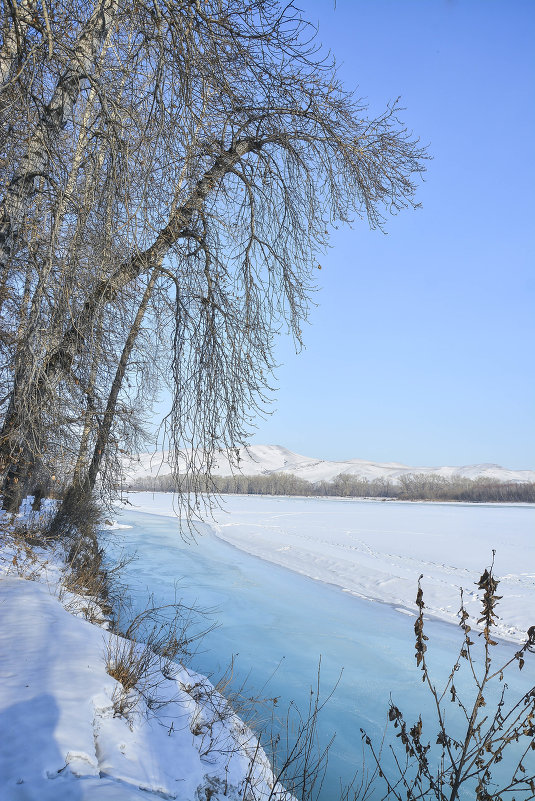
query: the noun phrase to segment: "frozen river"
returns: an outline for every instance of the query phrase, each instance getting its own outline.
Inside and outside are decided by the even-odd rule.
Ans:
[[[425,706],[420,677],[415,667],[412,611],[418,576],[424,574],[423,585],[435,615],[452,620],[459,606],[458,586],[465,583],[469,591],[496,547],[497,574],[507,575],[499,589],[514,598],[501,602],[508,616],[502,626],[504,635],[516,639],[535,608],[533,507],[412,504],[284,498],[230,497],[226,513],[218,513],[215,526],[204,525],[196,543],[186,543],[180,538],[170,496],[138,493],[131,498],[141,511],[124,511],[120,522],[133,528],[115,533],[124,550],[137,552],[139,558],[128,567],[125,577],[138,609],[152,592],[157,603],[172,600],[178,580],[180,596],[186,603],[215,608],[219,628],[208,635],[193,667],[216,678],[237,653],[236,683],[249,674],[251,687],[260,690],[269,679],[264,695],[278,697],[281,710],[292,700],[305,708],[321,655],[323,691],[329,693],[343,668],[342,679],[322,716],[321,735],[324,743],[336,732],[323,799],[336,800],[339,775],[348,781],[361,760],[360,727],[376,738],[382,736],[390,694],[412,721]],[[445,676],[460,642],[458,628],[439,619],[428,622],[429,652],[438,676]],[[513,673],[512,691],[533,680],[533,664],[527,664],[522,674]],[[514,646],[503,642],[496,650],[502,657],[515,652]],[[430,727],[429,739],[437,733]]]

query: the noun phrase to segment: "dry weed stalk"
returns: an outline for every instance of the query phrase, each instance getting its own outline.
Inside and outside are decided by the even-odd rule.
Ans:
[[[215,753],[229,755],[239,752],[246,755],[249,761],[248,770],[239,787],[233,788],[242,801],[316,801],[320,796],[328,763],[328,755],[332,740],[325,746],[320,745],[318,735],[319,715],[336,688],[322,701],[320,695],[320,661],[316,686],[311,688],[308,706],[305,712],[300,711],[295,703],[291,703],[283,719],[275,716],[278,699],[253,696],[243,686],[231,692],[232,703],[222,697],[215,687],[202,680],[187,689],[200,705],[199,715],[192,720],[192,733],[201,737],[202,755],[206,758]],[[265,726],[255,732],[234,714],[238,710],[256,714],[258,705],[272,705],[271,726]],[[216,792],[227,795],[228,788],[217,779],[206,786],[207,798]],[[232,679],[233,662],[225,673],[223,690],[227,693],[227,682]]]
[[[253,692],[248,684],[248,676],[238,684],[234,684],[235,672],[235,660],[234,655],[227,668],[214,685],[209,678],[197,675],[195,683],[182,686],[184,690],[198,705],[190,721],[190,729],[193,735],[200,738],[198,745],[202,757],[207,758],[216,754],[230,756],[238,751],[249,753],[256,752],[258,736],[262,736],[268,721],[273,719],[273,710],[279,699],[265,697],[263,690]],[[270,714],[266,717],[265,712],[270,707]]]
[[[177,659],[184,661],[191,657],[194,645],[207,633],[216,625],[206,625],[199,631],[199,619],[207,616],[209,612],[189,607],[180,601],[158,606],[150,598],[147,607],[133,618],[123,630],[120,620],[114,622],[115,633],[110,636],[106,644],[105,655],[106,671],[122,685],[114,694],[113,702],[115,714],[128,716],[137,706],[140,700],[144,700],[147,710],[155,711],[175,700],[161,691],[170,679],[176,677]]]
[[[124,559],[114,566],[109,568],[104,565],[104,553],[98,542],[96,533],[92,531],[74,533],[63,542],[65,550],[65,565],[60,596],[66,607],[74,613],[82,612],[89,621],[101,625],[109,624],[112,616],[112,606],[111,599],[113,582],[117,575],[130,560]]]
[[[463,633],[463,641],[458,656],[441,691],[433,682],[426,656],[428,638],[424,631],[424,601],[419,578],[416,602],[420,611],[414,626],[415,636],[416,661],[422,672],[422,681],[427,687],[430,704],[436,715],[437,728],[430,739],[424,738],[422,717],[411,726],[398,707],[391,700],[387,719],[398,732],[401,748],[390,744],[388,752],[384,752],[385,738],[378,748],[362,729],[363,741],[371,754],[374,771],[372,778],[382,780],[386,794],[372,797],[414,801],[425,798],[440,801],[454,801],[469,794],[478,801],[504,801],[512,796],[517,801],[535,798],[535,685],[518,698],[510,700],[504,675],[516,665],[522,671],[527,654],[535,652],[535,625],[529,629],[527,640],[515,654],[498,667],[493,666],[492,650],[497,644],[494,633],[497,617],[496,606],[501,597],[497,595],[498,580],[494,576],[494,550],[491,567],[484,570],[477,584],[482,593],[482,613],[476,624],[481,624],[482,652],[478,658],[475,639],[461,593],[460,623]],[[468,699],[461,694],[455,682],[461,670],[467,671],[473,690],[472,697]],[[373,780],[361,797],[369,799]],[[453,704],[451,716],[446,713],[446,704]],[[388,754],[392,760],[392,769],[387,766]]]
[[[324,747],[320,744],[318,734],[319,716],[335,691],[339,680],[329,694],[322,700],[320,691],[321,663],[320,658],[315,686],[311,687],[307,709],[303,713],[293,701],[289,706],[285,717],[272,725],[271,731],[262,733],[250,758],[250,768],[242,787],[243,798],[252,801],[316,801],[320,797],[327,768],[329,753],[335,736]],[[257,770],[259,763],[267,758],[260,744],[263,738],[267,742],[265,750],[273,771],[273,778],[267,793],[262,781],[262,772]]]

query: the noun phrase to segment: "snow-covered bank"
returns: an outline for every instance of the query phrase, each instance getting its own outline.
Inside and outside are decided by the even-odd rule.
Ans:
[[[332,584],[361,597],[390,604],[401,611],[414,613],[417,580],[422,573],[427,614],[449,622],[458,623],[459,587],[463,587],[466,607],[473,618],[479,617],[479,603],[476,591],[476,581],[496,550],[495,573],[500,580],[499,637],[515,642],[525,642],[527,629],[532,625],[535,602],[535,507],[528,506],[404,503],[351,500],[282,498],[226,495],[223,510],[216,510],[212,526],[219,537],[244,551],[312,578]],[[132,507],[148,513],[173,516],[173,495],[160,493],[131,493]]]
[[[123,801],[153,797],[188,801],[244,798],[246,788],[253,799],[269,798],[274,776],[255,738],[204,678],[177,665],[172,674],[158,678],[157,699],[170,701],[157,712],[150,712],[143,698],[139,699],[134,712],[127,717],[117,714],[117,698],[123,687],[106,671],[107,653],[116,653],[122,639],[83,618],[88,599],[66,592],[61,583],[63,566],[58,556],[42,549],[33,550],[5,539],[0,552],[0,797],[6,801],[92,801],[96,799]],[[280,801],[291,797],[280,788],[273,797]]]

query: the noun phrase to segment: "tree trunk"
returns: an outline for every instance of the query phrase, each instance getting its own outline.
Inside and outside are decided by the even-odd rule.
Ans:
[[[69,518],[73,518],[73,511],[91,497],[109,439],[114,418],[119,394],[129,362],[158,274],[158,268],[155,268],[151,275],[135,318],[122,351],[121,355],[111,387],[104,415],[99,427],[91,461],[85,473],[79,460],[76,467],[72,482],[66,493],[62,504],[52,523],[51,528],[52,533],[56,535],[61,533],[65,528],[69,528]]]

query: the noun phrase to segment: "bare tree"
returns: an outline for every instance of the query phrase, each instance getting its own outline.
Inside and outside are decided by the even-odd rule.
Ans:
[[[126,3],[100,0],[89,10],[73,2],[45,7],[27,2],[33,16],[24,28],[20,10],[5,15],[4,44],[7,81],[5,115],[17,128],[16,144],[3,168],[5,192],[0,211],[3,282],[6,387],[0,456],[4,477],[4,507],[14,509],[35,479],[38,455],[45,455],[50,425],[70,441],[82,438],[85,423],[93,418],[92,442],[96,443],[98,415],[72,414],[66,422],[64,399],[87,406],[95,342],[108,357],[99,366],[99,385],[117,410],[127,370],[123,355],[136,347],[129,339],[149,276],[158,275],[147,302],[149,315],[160,315],[169,340],[167,363],[175,394],[165,433],[174,454],[187,453],[194,508],[218,448],[233,448],[246,441],[249,422],[269,393],[272,338],[284,322],[299,343],[315,266],[332,222],[366,218],[372,227],[382,226],[386,214],[414,204],[415,178],[424,170],[425,153],[400,123],[395,102],[378,118],[368,118],[364,104],[340,86],[333,63],[322,56],[312,28],[292,3],[285,6],[277,0],[223,0]],[[25,330],[15,335],[23,317]]]

